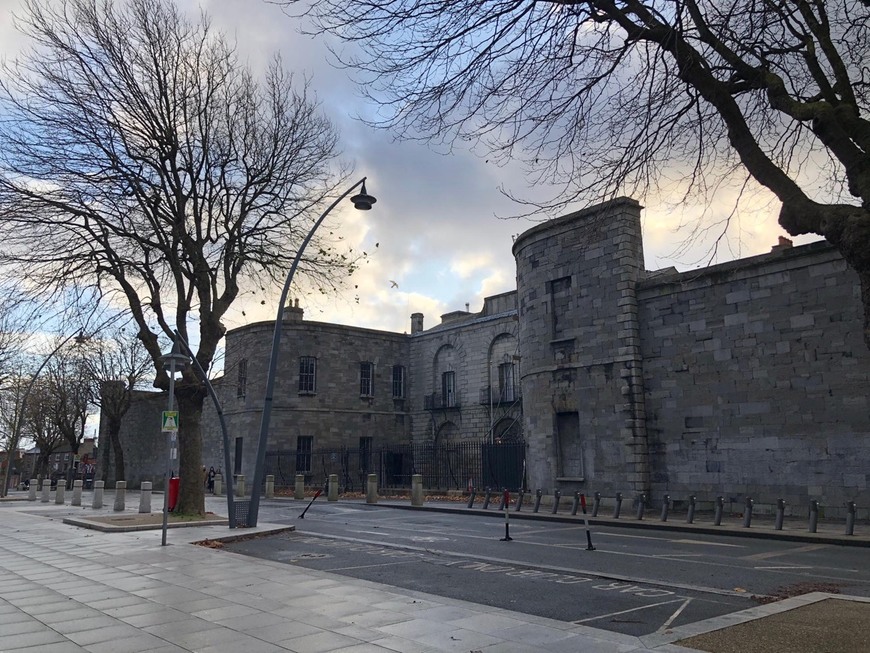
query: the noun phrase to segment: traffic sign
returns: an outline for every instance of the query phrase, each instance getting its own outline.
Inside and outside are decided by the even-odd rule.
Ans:
[[[179,419],[178,411],[162,411],[162,432],[178,432],[178,417]]]

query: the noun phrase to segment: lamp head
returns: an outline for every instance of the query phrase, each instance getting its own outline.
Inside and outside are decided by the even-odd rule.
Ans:
[[[181,347],[177,340],[173,342],[173,346],[171,352],[160,357],[165,370],[171,371],[173,362],[176,372],[183,371],[189,362],[189,357],[181,352]]]
[[[373,204],[377,201],[375,197],[367,193],[365,183],[363,182],[360,193],[351,197],[350,199],[356,209],[361,210],[370,210]]]

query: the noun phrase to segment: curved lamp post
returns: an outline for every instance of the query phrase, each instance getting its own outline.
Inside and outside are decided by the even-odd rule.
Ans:
[[[264,404],[258,440],[254,475],[248,512],[248,526],[256,526],[257,522],[261,487],[264,481],[265,457],[273,399],[274,387],[283,323],[283,311],[294,275],[304,251],[315,232],[336,205],[361,185],[360,193],[350,198],[357,210],[370,210],[377,199],[367,193],[365,185],[366,177],[363,177],[340,196],[326,209],[312,227],[302,242],[290,267],[279,301],[275,323],[265,391]]]
[[[5,497],[8,489],[7,487],[14,453],[18,446],[21,434],[24,410],[27,400],[40,373],[52,358],[67,344],[75,338],[76,344],[82,344],[89,338],[80,331],[65,338],[46,356],[32,376],[21,397],[19,409],[15,419],[12,438],[7,453],[7,463],[4,475],[2,488],[0,488],[0,496]]]

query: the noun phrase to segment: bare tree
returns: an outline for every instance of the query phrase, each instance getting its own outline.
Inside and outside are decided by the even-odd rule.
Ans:
[[[120,439],[120,432],[123,419],[130,407],[133,390],[142,384],[152,366],[151,360],[143,345],[129,329],[119,328],[104,337],[94,339],[89,349],[88,370],[94,394],[94,402],[101,408],[101,432],[100,451],[103,480],[107,480],[111,457],[114,465],[115,479],[125,479],[124,451]]]
[[[50,402],[48,407],[55,425],[70,448],[75,457],[84,438],[88,414],[94,402],[94,395],[92,379],[87,363],[82,356],[83,352],[79,347],[60,350],[48,363],[44,375],[49,395],[45,400]]]
[[[66,442],[64,434],[58,424],[57,413],[58,403],[54,385],[49,378],[37,378],[31,390],[28,400],[23,406],[22,419],[22,428],[27,438],[33,441],[38,450],[36,469],[37,478],[51,477],[50,456]]]
[[[211,30],[206,16],[192,23],[168,0],[130,0],[117,6],[110,0],[24,0],[25,14],[16,23],[35,45],[23,59],[5,67],[0,85],[0,108],[6,117],[0,126],[0,216],[4,221],[3,258],[47,290],[93,287],[128,306],[156,373],[155,386],[168,389],[168,377],[160,362],[160,337],[170,338],[175,327],[188,342],[197,344],[196,360],[208,371],[225,330],[222,317],[252,279],[282,279],[320,207],[346,177],[335,165],[337,136],[304,83],[296,85],[277,59],[259,81],[240,61],[225,38]],[[189,368],[175,387],[180,413],[181,513],[203,513],[200,420],[206,389]],[[322,287],[337,283],[355,261],[323,241],[308,249],[318,255],[304,260],[299,270]]]
[[[354,48],[337,52],[340,62],[358,70],[370,96],[382,104],[387,117],[381,124],[406,136],[469,140],[484,145],[492,158],[524,156],[535,181],[550,181],[562,190],[548,209],[576,199],[598,199],[618,193],[643,194],[663,180],[712,199],[724,178],[761,184],[782,202],[778,221],[790,235],[819,234],[835,245],[862,280],[866,340],[870,345],[870,124],[868,120],[870,3],[860,0],[542,0],[408,0],[368,1],[320,0],[302,11],[313,16],[317,29],[337,34]]]

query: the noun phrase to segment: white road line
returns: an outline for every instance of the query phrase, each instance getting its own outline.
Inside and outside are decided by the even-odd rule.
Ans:
[[[611,613],[575,621],[571,622],[575,624],[580,624],[629,613],[656,607],[663,605],[680,602],[681,599],[676,599],[648,605]]]
[[[797,553],[803,553],[810,552],[830,547],[830,545],[824,544],[809,544],[804,546],[782,550],[771,551],[745,556],[742,558],[745,560],[762,560]]]
[[[669,628],[674,621],[685,609],[693,599],[688,597],[683,604],[664,622],[657,632],[662,632]]]
[[[346,567],[324,569],[320,571],[331,572],[335,572],[347,570],[352,570],[370,568],[388,566],[393,566],[417,562],[417,560],[408,560],[404,561],[386,563],[365,565]]]
[[[813,569],[813,566],[755,566],[754,569],[759,570],[794,570],[809,569]]]

